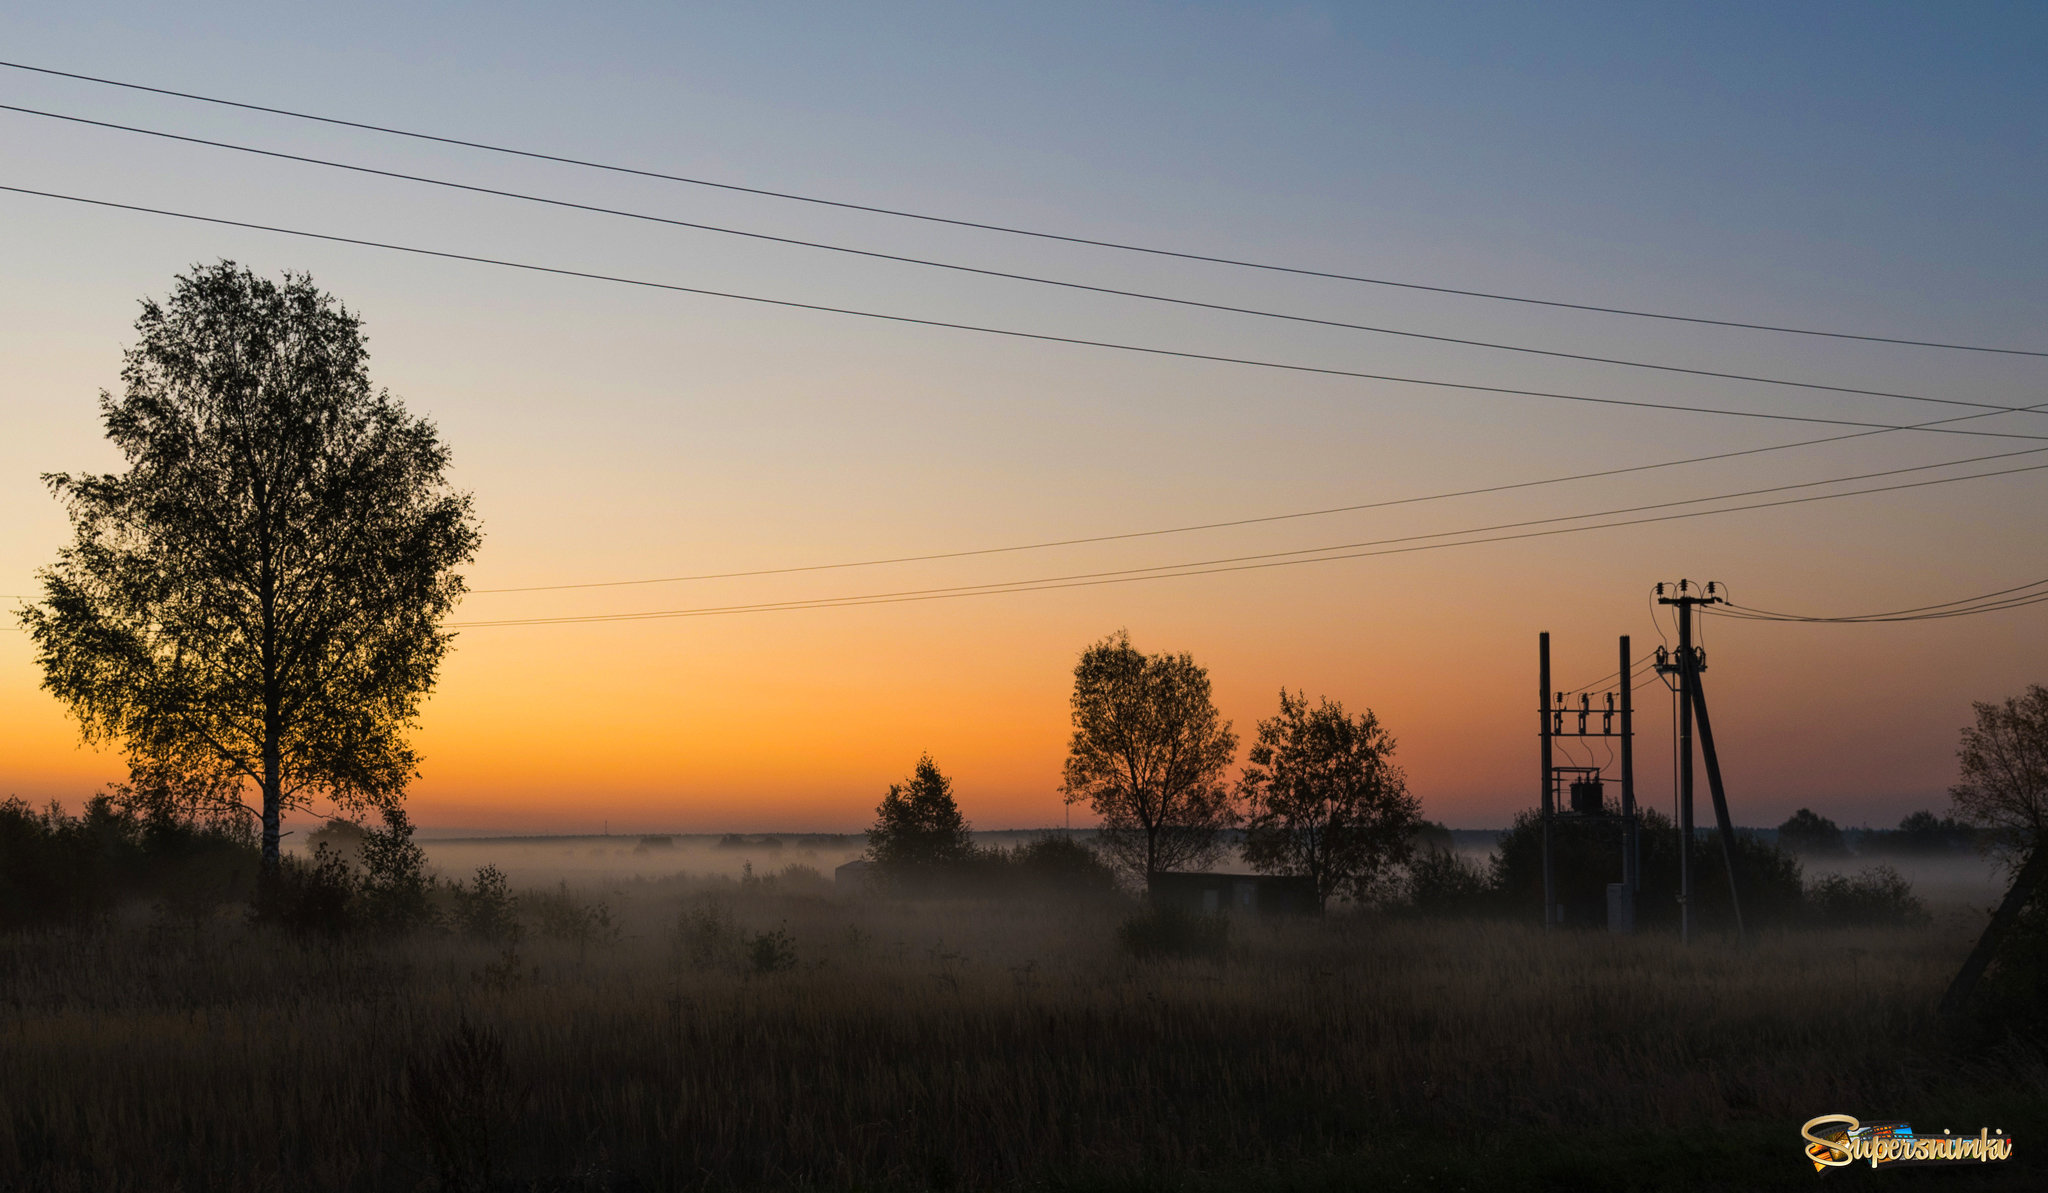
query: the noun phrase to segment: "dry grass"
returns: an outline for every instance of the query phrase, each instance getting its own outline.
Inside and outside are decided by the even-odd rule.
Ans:
[[[1813,1178],[1797,1156],[1797,1125],[1820,1112],[1891,1113],[1961,1130],[1986,1125],[2037,1138],[2048,1089],[2040,1063],[2016,1052],[1961,1060],[1933,1029],[1929,1008],[1968,942],[1949,926],[1902,934],[1776,935],[1751,947],[1538,932],[1516,924],[1426,924],[1347,915],[1319,922],[1241,923],[1221,960],[1137,963],[1115,952],[1119,906],[1022,903],[902,904],[671,881],[637,884],[611,896],[624,938],[599,946],[528,940],[515,953],[450,938],[330,945],[288,940],[227,921],[198,931],[138,924],[81,935],[0,939],[0,1187],[76,1189],[1246,1188],[1392,1186],[1746,1187]],[[772,930],[794,942],[794,968],[758,973],[747,945]],[[2024,1154],[2003,1172],[1974,1172],[1970,1183],[2020,1178]]]

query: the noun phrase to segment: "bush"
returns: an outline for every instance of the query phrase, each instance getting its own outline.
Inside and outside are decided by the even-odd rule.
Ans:
[[[601,900],[586,903],[571,892],[566,882],[561,882],[555,892],[531,892],[520,899],[521,908],[527,912],[540,935],[584,947],[594,943],[611,943],[619,937],[619,930],[612,919],[608,905]]]
[[[682,909],[671,940],[679,964],[695,969],[711,969],[737,952],[738,937],[729,906],[722,901],[705,897]]]
[[[1418,852],[1408,864],[1404,895],[1404,909],[1426,916],[1473,916],[1496,911],[1500,903],[1491,877],[1486,868],[1465,858],[1453,849],[1432,843]]]
[[[246,824],[236,821],[217,822],[164,814],[145,816],[103,794],[88,801],[82,815],[70,816],[54,803],[39,813],[18,798],[0,802],[0,928],[41,926],[87,920],[106,915],[123,902],[148,900],[173,913],[197,918],[252,892],[259,858]]]
[[[745,954],[752,972],[763,975],[784,972],[795,968],[797,962],[794,939],[785,931],[778,928],[754,935],[747,940]]]
[[[337,936],[358,925],[358,880],[341,854],[325,840],[316,846],[313,858],[281,857],[279,868],[259,897],[255,917],[295,932]]]
[[[1810,921],[1825,927],[1882,926],[1914,926],[1927,924],[1929,917],[1921,901],[1913,894],[1910,883],[1890,866],[1880,865],[1863,870],[1852,876],[1836,874],[1823,877],[1807,888],[1807,899]]]
[[[516,900],[510,895],[504,874],[495,865],[485,865],[476,872],[473,888],[465,889],[459,885],[454,888],[457,924],[462,931],[473,938],[494,943],[511,943],[517,940],[521,930],[516,919]]]
[[[1193,912],[1169,905],[1151,905],[1125,921],[1118,927],[1118,942],[1125,952],[1139,959],[1186,957],[1217,957],[1227,951],[1229,940],[1229,921],[1227,917]]]
[[[1082,895],[1109,895],[1117,889],[1117,874],[1094,849],[1065,835],[1048,834],[1011,850],[1005,860],[1022,886],[1042,891]]]
[[[361,834],[357,850],[365,872],[360,890],[363,905],[362,918],[368,925],[387,931],[400,932],[434,924],[439,918],[429,899],[435,882],[427,871],[424,849],[413,839],[414,830],[402,808],[393,807],[382,812],[383,827]]]

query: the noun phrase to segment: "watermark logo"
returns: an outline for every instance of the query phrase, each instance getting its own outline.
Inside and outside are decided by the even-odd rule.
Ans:
[[[1865,1161],[1873,1168],[1881,1166],[1988,1162],[2009,1159],[2015,1142],[2000,1130],[1982,1128],[1974,1135],[1957,1136],[1947,1129],[1938,1134],[1919,1135],[1905,1122],[1863,1122],[1852,1116],[1829,1113],[1807,1121],[1800,1132],[1806,1143],[1803,1150],[1817,1172],[1828,1167],[1841,1167]]]

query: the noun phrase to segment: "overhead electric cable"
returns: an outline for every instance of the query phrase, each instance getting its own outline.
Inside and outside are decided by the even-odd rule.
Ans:
[[[1851,624],[1940,619],[2029,605],[2048,599],[2048,579],[2041,579],[2014,587],[1949,601],[1880,613],[1839,616],[1819,616],[1792,614],[1758,609],[1731,603],[1716,607],[1707,607],[1714,615],[1749,620],[1828,624]]]
[[[450,628],[599,623],[843,607],[1055,590],[1265,569],[1511,541],[1671,521],[1927,487],[2044,470],[2048,464],[2035,464],[1966,475],[1907,482],[1835,493],[1813,494],[1715,509],[1680,512],[1578,526],[1549,528],[1449,542],[1419,542],[1413,541],[1486,533],[1494,526],[1374,541],[1375,549],[1291,558],[1243,557],[1247,562],[1205,561],[1148,568],[846,596],[625,613],[494,619],[449,623]],[[1666,504],[1688,504],[1721,499],[1712,497]],[[1575,517],[1590,518],[1601,514],[1583,514]]]
[[[1035,341],[1315,375],[1379,381],[1488,394],[1764,420],[2024,440],[2048,439],[2048,435],[1963,430],[1933,425],[1923,427],[1809,415],[1740,410],[1429,379],[1057,335],[737,293],[331,234],[0,184],[0,191],[191,221],[544,274],[816,312]],[[2027,407],[1994,407],[1999,412],[2024,413]]]
[[[1983,412],[1900,427],[1863,431],[1667,461],[1363,503],[1170,527],[997,546],[804,565],[630,579],[471,589],[469,595],[518,593],[635,586],[754,577],[927,562],[1138,539],[1278,522],[1503,492],[1723,460],[1886,434],[1895,430],[1918,429],[1994,416],[1996,412]],[[2036,412],[2048,407],[2045,403],[2022,409]]]
[[[2005,411],[2012,407],[1828,383],[1755,375],[1490,341],[1227,304],[831,244],[425,176],[1,103],[1,110],[379,177],[561,208],[755,240],[974,275],[1224,313],[1542,357],[1825,392]]]
[[[1072,579],[1197,567],[1316,554],[1349,549],[1447,537],[1633,513],[1825,486],[2048,453],[2048,447],[2043,447],[1780,485],[1722,493],[1698,498],[1680,499],[1581,513],[1557,515],[1465,529],[1234,556],[1188,562],[1061,576],[1056,579]]]
[[[369,123],[9,61],[0,61],[1,67],[215,105],[546,162],[808,204],[1044,240],[1291,275],[1609,315],[1791,335],[2004,355],[2048,357],[2048,350],[2009,348],[1798,327],[1761,322],[1705,317],[1553,299],[1313,269],[1038,230],[992,222],[951,217],[719,181]]]
[[[1347,505],[1162,528],[1007,545],[829,563],[620,580],[470,589],[470,595],[516,593],[633,586],[742,578],[924,562],[1104,543],[1302,519],[1552,485],[1774,452],[1891,433],[1887,428],[1658,462],[1534,480]],[[1917,429],[1994,416],[1996,411],[1940,419],[1896,429]],[[2048,408],[2048,402],[2022,409],[2030,412]]]

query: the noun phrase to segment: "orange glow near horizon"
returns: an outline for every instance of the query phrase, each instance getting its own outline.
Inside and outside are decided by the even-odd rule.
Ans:
[[[1598,608],[1539,623],[1533,610],[1490,600],[1483,577],[1411,563],[1408,594],[1379,578],[1380,596],[1347,610],[1335,583],[1306,600],[1294,581],[1226,577],[1199,606],[1169,583],[1119,595],[1115,611],[1083,593],[686,621],[464,631],[415,738],[426,762],[410,804],[422,826],[495,832],[850,831],[866,825],[882,792],[928,750],[951,777],[967,818],[984,829],[1058,826],[1066,812],[1057,795],[1072,660],[1091,640],[1124,623],[1142,650],[1189,650],[1210,669],[1220,705],[1245,741],[1284,685],[1376,710],[1399,738],[1399,755],[1429,817],[1462,827],[1499,826],[1533,801],[1535,629],[1552,629],[1559,686],[1584,682],[1615,666],[1612,626],[1631,628],[1639,657],[1658,642],[1645,616]],[[2002,698],[2022,686],[2024,663],[2010,658],[2002,684],[1984,671],[2013,627],[1996,617],[1921,627],[1793,627],[1708,623],[1709,688],[1739,821],[1773,825],[1797,806],[1812,806],[1847,823],[1890,824],[1912,807],[1942,807],[1956,731],[1968,720],[1968,700]],[[72,802],[120,773],[115,757],[79,748],[74,728],[47,697],[15,685],[3,705],[14,794]],[[1640,692],[1639,787],[1652,807],[1669,802],[1668,698],[1655,686]],[[1299,601],[1300,621],[1239,621],[1262,602]],[[1902,605],[1953,595],[1926,582],[1893,598]],[[1860,685],[1841,682],[1843,660],[1862,656]],[[1429,599],[1437,587],[1470,594],[1458,602]]]

